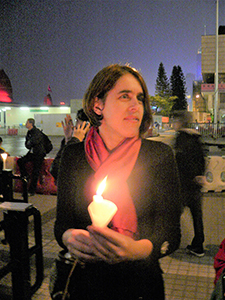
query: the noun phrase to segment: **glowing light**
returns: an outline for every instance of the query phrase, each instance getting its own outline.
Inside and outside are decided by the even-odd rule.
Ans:
[[[106,184],[107,176],[106,176],[101,183],[100,183],[96,193],[98,196],[101,196],[106,186]]]
[[[66,106],[62,106],[62,107],[59,108],[63,110],[65,110],[70,108]]]
[[[91,204],[88,207],[88,211],[92,221],[92,224],[99,227],[103,227],[107,226],[115,214],[117,210],[117,206],[111,201],[105,199],[101,196],[104,190],[105,189],[107,176],[106,176],[99,186],[97,190],[96,195],[93,196],[93,200]]]
[[[6,91],[2,90],[0,90],[0,102],[8,102],[6,103],[12,102],[12,100],[9,96],[9,95]]]
[[[7,153],[2,153],[1,156],[3,160],[3,170],[7,169],[6,168],[6,165]]]

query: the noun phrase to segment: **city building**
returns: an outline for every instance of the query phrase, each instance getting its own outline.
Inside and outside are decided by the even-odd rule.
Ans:
[[[201,57],[202,77],[203,81],[201,85],[201,95],[206,107],[206,111],[210,113],[213,121],[215,96],[215,83],[216,61],[216,35],[204,35],[201,39]],[[218,122],[225,123],[225,26],[219,26],[218,37]]]
[[[71,114],[72,117],[75,121],[77,111],[82,107],[82,99],[71,99],[70,102],[70,106],[61,105],[59,106],[54,105],[48,106],[25,106],[20,104],[10,103],[0,103],[0,135],[8,134],[19,135],[24,135],[27,131],[25,125],[27,118],[34,118],[36,122],[36,126],[44,131],[48,135],[62,136],[63,134],[62,126],[61,121],[63,121],[67,114]]]

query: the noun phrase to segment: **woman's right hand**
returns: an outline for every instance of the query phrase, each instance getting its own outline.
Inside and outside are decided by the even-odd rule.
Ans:
[[[67,248],[70,253],[74,258],[78,258],[79,260],[84,262],[89,261],[95,261],[100,259],[96,257],[93,252],[92,243],[89,232],[87,230],[77,229],[69,229],[63,233],[62,239],[64,244]]]

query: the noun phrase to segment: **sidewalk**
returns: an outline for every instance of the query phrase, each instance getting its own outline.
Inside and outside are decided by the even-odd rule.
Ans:
[[[206,255],[202,258],[198,258],[185,253],[185,247],[191,240],[193,235],[192,222],[189,211],[185,210],[181,218],[182,238],[180,248],[175,253],[160,260],[161,266],[164,273],[166,296],[166,300],[190,300],[209,299],[214,286],[213,282],[215,274],[213,266],[213,259],[218,249],[219,244],[225,236],[224,228],[225,212],[225,193],[209,193],[204,195],[203,204],[203,213],[205,229],[205,243]],[[41,212],[42,218],[43,249],[44,255],[44,280],[40,289],[33,295],[32,299],[42,300],[46,300],[50,299],[48,290],[49,276],[50,269],[55,257],[60,249],[54,238],[53,229],[55,218],[56,196],[36,195],[28,200]],[[12,299],[11,294],[11,276],[9,274],[0,281],[0,300],[6,300]],[[9,247],[0,243],[0,252],[3,257],[8,253]],[[32,231],[29,236],[29,243],[34,242]],[[13,198],[19,199],[19,195],[15,194]],[[4,239],[3,232],[0,232],[0,237]],[[34,262],[31,258],[31,266],[34,266]]]

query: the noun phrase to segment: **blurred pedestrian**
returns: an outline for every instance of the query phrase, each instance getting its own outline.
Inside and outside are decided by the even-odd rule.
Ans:
[[[200,257],[204,256],[203,241],[204,243],[204,235],[202,213],[202,192],[201,192],[203,176],[205,172],[205,162],[203,146],[201,140],[201,135],[194,129],[187,128],[191,122],[191,116],[189,112],[185,111],[178,111],[173,113],[173,127],[176,132],[174,143],[174,149],[180,177],[183,203],[183,206],[189,207],[193,219],[194,231],[194,237],[191,244],[187,246],[186,250],[187,252]]]
[[[29,118],[26,123],[26,127],[28,130],[26,137],[25,144],[26,148],[29,149],[29,150],[26,155],[18,159],[17,163],[19,167],[21,175],[25,180],[29,180],[30,177],[28,173],[26,168],[26,164],[31,161],[32,163],[33,161],[33,169],[30,183],[28,193],[29,196],[33,196],[35,193],[39,175],[46,152],[44,144],[44,138],[42,133],[35,125],[35,121],[33,118]]]

